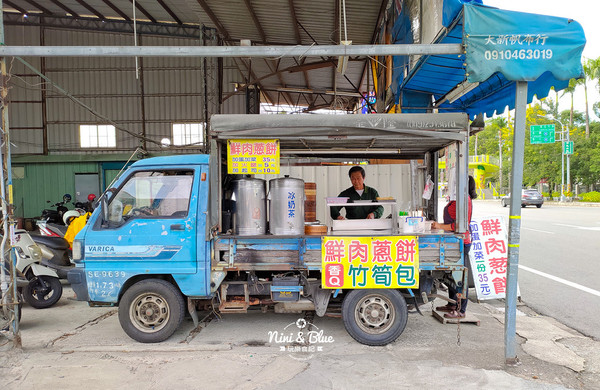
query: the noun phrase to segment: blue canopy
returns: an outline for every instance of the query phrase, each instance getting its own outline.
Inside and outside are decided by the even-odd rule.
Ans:
[[[402,112],[424,112],[436,107],[441,112],[467,112],[471,117],[484,112],[488,117],[504,112],[505,108],[513,109],[515,102],[515,81],[528,81],[528,102],[532,101],[535,95],[539,99],[546,97],[552,87],[557,91],[568,87],[569,79],[583,76],[581,56],[586,41],[583,30],[577,22],[564,18],[502,10],[481,5],[481,0],[444,0],[443,23],[446,28],[434,43],[463,43],[467,53],[460,55],[423,55],[405,78],[404,73],[409,59],[399,56],[394,58],[393,87],[397,103],[401,104]],[[411,43],[411,38],[406,38],[406,32],[410,31],[409,18],[402,11],[396,22],[394,29],[395,43]]]

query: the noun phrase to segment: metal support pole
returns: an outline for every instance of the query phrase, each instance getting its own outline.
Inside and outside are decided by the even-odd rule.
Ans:
[[[566,191],[569,193],[571,191],[570,170],[570,154],[566,154]],[[570,130],[567,126],[566,135],[566,141],[568,145],[570,142]],[[564,153],[564,149],[563,147],[563,151]]]
[[[285,46],[139,46],[21,46],[0,46],[0,56],[32,57],[62,57],[66,56],[79,57],[129,57],[133,56],[168,57],[268,57],[349,56],[366,56],[407,55],[463,54],[462,44],[385,44],[383,45],[319,45],[309,46],[305,45]]]
[[[565,185],[564,164],[565,157],[564,152],[564,137],[561,133],[561,185],[561,194],[560,201],[563,202],[565,201],[564,190]]]
[[[500,128],[499,128],[498,132],[499,140],[499,183],[498,194],[499,196],[503,193],[502,189],[503,183],[503,170],[502,149],[502,132]]]
[[[468,130],[465,141],[461,141],[457,142],[456,190],[456,232],[462,233],[467,231],[468,227],[468,202],[467,198],[468,190],[468,156],[469,148],[468,143],[470,130]]]
[[[417,160],[410,160],[409,167],[410,165],[411,187],[411,202],[410,211],[418,211],[419,206],[420,202],[419,189],[417,188],[418,178],[418,164]]]
[[[1,206],[3,222],[4,235],[0,249],[0,261],[4,262],[4,257],[6,253],[6,244],[9,244],[10,252],[9,257],[12,262],[10,279],[12,287],[12,293],[7,291],[3,291],[3,303],[12,304],[13,320],[13,347],[21,348],[21,342],[18,317],[20,317],[17,296],[17,282],[15,249],[11,246],[14,239],[15,224],[13,222],[13,198],[12,177],[10,143],[9,128],[8,105],[8,87],[7,83],[8,79],[5,57],[0,56],[0,66],[2,80],[1,85],[1,118],[0,151],[0,182]],[[2,6],[2,0],[0,0],[0,45],[4,45],[5,41]],[[6,274],[0,283],[4,290]],[[5,296],[11,298],[10,301],[4,298]]]
[[[516,85],[515,121],[513,141],[512,172],[510,183],[510,191],[511,195],[510,202],[509,230],[508,241],[508,260],[506,284],[505,319],[505,364],[516,364],[518,361],[516,353],[516,311],[520,236],[521,218],[521,190],[522,186],[526,119],[527,91],[527,82],[517,80]]]

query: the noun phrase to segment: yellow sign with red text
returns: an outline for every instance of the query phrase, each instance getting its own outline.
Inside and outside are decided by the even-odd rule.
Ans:
[[[414,288],[418,288],[419,284],[419,252],[418,237],[414,236],[351,237],[323,236],[322,241],[322,287],[328,289]]]
[[[274,139],[270,140],[246,139],[233,139],[227,141],[227,165],[229,174],[279,174],[280,158],[279,140]]]

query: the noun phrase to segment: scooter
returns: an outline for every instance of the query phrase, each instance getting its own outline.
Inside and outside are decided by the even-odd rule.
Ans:
[[[72,198],[70,194],[65,194],[63,197],[63,201],[51,205],[50,207],[56,207],[56,210],[52,209],[45,209],[42,211],[41,218],[42,219],[52,223],[60,224],[64,224],[63,218],[63,214],[69,210],[64,204],[70,203]],[[47,203],[51,203],[48,200]]]
[[[68,226],[55,224],[56,223],[49,223],[48,220],[42,219],[36,221],[36,225],[39,231],[41,236],[58,237],[63,237],[66,233]]]
[[[41,264],[55,271],[60,279],[67,279],[67,273],[76,266],[71,260],[71,251],[69,242],[64,237],[48,236],[31,234],[30,237],[41,250]]]
[[[61,298],[63,288],[56,271],[42,264],[42,251],[38,245],[34,242],[29,234],[24,229],[16,229],[14,235],[13,245],[16,251],[16,269],[20,275],[24,276],[28,280],[27,285],[23,287],[23,296],[26,302],[36,309],[48,308],[54,305]]]
[[[92,203],[96,196],[91,193],[88,197],[89,201],[87,203],[79,202],[75,203],[75,209],[66,211],[62,216],[64,225],[49,222],[49,219],[42,219],[35,221],[41,236],[60,237],[64,237],[69,226],[72,221],[80,216],[93,211]]]

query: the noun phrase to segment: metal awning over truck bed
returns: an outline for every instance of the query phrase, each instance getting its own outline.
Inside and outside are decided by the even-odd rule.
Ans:
[[[210,136],[216,140],[241,139],[279,139],[281,153],[299,156],[324,155],[331,157],[355,157],[421,159],[429,152],[435,152],[456,141],[463,142],[468,139],[469,120],[466,113],[445,113],[443,114],[383,114],[349,115],[218,115],[212,116]]]

